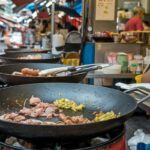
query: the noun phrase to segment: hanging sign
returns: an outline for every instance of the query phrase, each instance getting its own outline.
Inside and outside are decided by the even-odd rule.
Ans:
[[[116,0],[96,0],[96,18],[95,18],[98,22],[98,20],[109,21],[114,21],[115,19],[115,8]]]

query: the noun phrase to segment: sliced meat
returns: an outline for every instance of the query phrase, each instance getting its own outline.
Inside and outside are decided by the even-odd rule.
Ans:
[[[65,114],[61,113],[59,115],[60,120],[64,121],[66,118]]]
[[[60,120],[62,120],[65,124],[69,125],[74,124],[79,124],[88,123],[91,121],[89,120],[88,119],[83,117],[84,116],[76,116],[70,117],[72,116],[66,116],[66,115],[62,113],[60,114],[59,115]]]
[[[32,108],[32,114],[31,112],[30,116],[35,118],[40,116],[44,113],[44,109],[42,108]]]
[[[32,76],[38,76],[39,74],[38,75],[39,71],[40,70],[36,70],[28,68],[23,68],[21,71],[22,74]]]
[[[45,113],[47,113],[47,114],[55,112],[58,108],[54,105],[50,105],[46,108]]]
[[[41,108],[45,108],[46,110],[47,106],[48,108],[50,104],[48,103],[47,103],[42,102],[38,103],[36,107]]]
[[[35,106],[41,102],[41,99],[37,97],[32,96],[29,101],[29,104],[33,106]]]
[[[9,114],[5,114],[1,116],[0,117],[1,120],[14,120],[15,117],[19,115],[16,113],[11,113]]]
[[[32,112],[33,111],[29,108],[24,107],[24,108],[19,111],[19,114],[21,114],[26,116],[30,116]]]
[[[19,115],[15,117],[13,121],[15,122],[19,122],[25,120],[26,119],[25,116]]]
[[[82,116],[72,116],[74,117],[70,117],[70,120],[75,124],[79,124],[91,122],[86,118],[85,118]]]

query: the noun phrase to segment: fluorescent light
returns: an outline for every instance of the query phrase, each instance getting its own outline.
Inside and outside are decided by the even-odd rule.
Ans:
[[[49,1],[46,5],[46,7],[48,7],[52,5],[52,1]]]
[[[39,4],[42,6],[46,4],[46,1],[43,1],[43,2]]]

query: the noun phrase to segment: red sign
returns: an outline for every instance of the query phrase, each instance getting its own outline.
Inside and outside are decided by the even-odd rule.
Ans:
[[[18,5],[16,6],[21,6],[25,4],[27,4],[35,1],[33,0],[12,0],[14,4]]]
[[[48,12],[46,11],[42,12],[41,11],[38,15],[38,18],[41,19],[48,19],[49,17]]]

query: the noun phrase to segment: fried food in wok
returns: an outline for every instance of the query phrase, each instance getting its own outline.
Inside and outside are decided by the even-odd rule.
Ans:
[[[18,72],[15,71],[11,74],[14,75],[22,76],[29,77],[40,77],[39,72],[41,71],[39,69],[25,68],[22,69]],[[48,74],[47,77],[52,77],[56,75],[53,74]]]
[[[17,57],[17,59],[26,60],[37,60],[42,59],[42,56],[37,54],[38,55],[30,55],[19,57]]]
[[[70,116],[66,115],[65,112],[66,109],[70,109],[75,112],[80,111],[82,114],[83,109],[85,109],[85,106],[82,104],[78,104],[73,101],[68,99],[62,98],[51,103],[42,102],[42,100],[38,97],[36,97],[32,96],[29,100],[29,105],[30,106],[26,107],[27,100],[26,99],[23,108],[18,111],[4,114],[0,116],[0,120],[2,120],[12,122],[25,124],[40,125],[67,125],[82,124],[95,122],[104,121],[112,119],[119,117],[119,115],[118,115],[113,112],[109,112],[103,113],[104,112],[98,113],[96,113],[96,117],[94,119],[90,119],[82,115],[78,115]],[[56,119],[57,117],[57,121],[51,121],[55,118]]]

